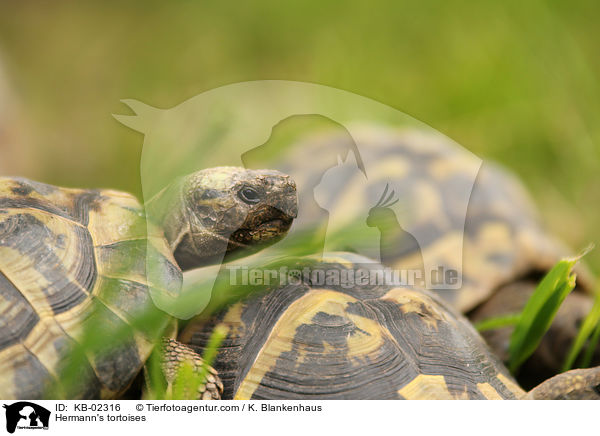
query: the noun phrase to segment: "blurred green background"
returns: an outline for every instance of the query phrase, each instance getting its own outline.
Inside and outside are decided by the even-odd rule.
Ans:
[[[600,84],[599,1],[404,1],[290,2],[263,1],[257,2],[143,1],[133,2],[24,1],[0,3],[0,59],[8,77],[11,96],[0,96],[11,111],[9,139],[0,144],[0,168],[4,173],[22,175],[52,184],[88,187],[111,187],[139,193],[139,158],[143,137],[115,121],[110,113],[129,113],[118,100],[131,97],[167,109],[201,92],[232,82],[263,79],[283,79],[313,82],[336,87],[373,98],[405,112],[439,130],[483,158],[497,160],[517,172],[531,189],[549,227],[577,250],[593,241],[600,245]],[[600,273],[600,248],[588,255],[588,262]]]

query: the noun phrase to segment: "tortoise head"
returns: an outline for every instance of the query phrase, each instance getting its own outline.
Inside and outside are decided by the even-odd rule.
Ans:
[[[245,255],[277,241],[286,234],[297,214],[297,199],[295,182],[288,176],[275,170],[252,170],[236,167],[217,167],[196,172],[180,179],[162,191],[149,202],[148,212],[161,223],[170,247],[179,266],[184,270],[221,262],[225,255]]]

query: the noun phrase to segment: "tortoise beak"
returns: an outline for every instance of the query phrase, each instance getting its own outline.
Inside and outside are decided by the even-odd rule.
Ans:
[[[296,183],[289,176],[278,173],[272,180],[273,185],[277,186],[276,194],[267,204],[280,212],[282,216],[280,218],[291,221],[297,217],[298,212]]]
[[[290,228],[298,213],[296,186],[295,182],[288,176],[276,171],[263,171],[263,178],[265,185],[270,186],[270,193],[267,201],[253,208],[241,226],[231,235],[229,251],[242,246],[271,244],[282,238]]]
[[[277,209],[286,217],[292,220],[296,218],[298,213],[297,198],[295,188],[285,195],[280,204],[273,206]]]

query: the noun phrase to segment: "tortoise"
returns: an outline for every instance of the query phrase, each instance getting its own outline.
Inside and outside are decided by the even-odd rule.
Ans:
[[[176,320],[156,305],[153,297],[162,293],[176,296],[182,285],[182,270],[203,266],[276,242],[289,228],[296,212],[296,195],[294,183],[288,176],[272,170],[250,170],[234,167],[216,167],[202,170],[175,180],[143,206],[132,194],[118,191],[62,188],[21,178],[0,177],[0,372],[0,398],[39,398],[56,395],[71,398],[117,398],[127,390],[157,344],[162,342],[165,352],[163,366],[170,383],[180,361],[190,361],[197,370],[203,365],[201,357],[174,339]],[[202,399],[218,398],[222,386],[212,368],[198,394]],[[87,335],[99,340],[100,344],[83,350],[77,345]],[[60,389],[67,368],[75,371],[70,375],[78,382]],[[58,384],[59,390],[49,390]]]
[[[354,242],[358,233],[353,226],[358,223],[380,232],[381,240],[376,253],[382,263],[396,269],[421,269],[423,259],[429,259],[447,271],[456,271],[463,277],[460,289],[430,288],[435,293],[473,321],[519,312],[543,275],[561,258],[572,254],[560,241],[545,230],[531,199],[519,180],[504,168],[486,161],[480,166],[481,161],[441,134],[412,127],[393,127],[375,124],[351,125],[352,136],[339,126],[303,136],[288,146],[288,152],[272,160],[263,152],[248,151],[243,158],[246,167],[267,166],[291,175],[297,182],[300,208],[294,229],[312,229],[320,240],[313,245],[329,251],[353,251],[373,258],[373,254]],[[583,318],[589,313],[593,304],[592,279],[585,266],[577,264],[578,277],[576,290],[567,297],[548,332],[536,352],[521,369],[521,377],[535,384],[559,372]],[[505,361],[512,327],[483,333],[495,352]],[[343,236],[336,239],[326,237],[333,226]],[[600,346],[594,354],[593,364],[600,365]]]
[[[281,400],[289,399],[600,399],[600,367],[567,372],[545,381],[528,392],[523,390],[469,322],[433,293],[412,287],[396,286],[373,280],[383,267],[355,253],[327,253],[315,259],[303,258],[285,263],[288,269],[282,272],[290,279],[281,284],[280,277],[273,283],[264,282],[264,286],[253,287],[247,296],[213,316],[193,319],[180,334],[180,340],[196,350],[205,348],[215,325],[225,325],[229,331],[213,363],[224,384],[223,399]],[[268,264],[264,271],[273,271]]]

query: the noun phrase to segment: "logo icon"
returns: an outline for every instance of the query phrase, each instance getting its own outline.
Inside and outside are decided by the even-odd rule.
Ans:
[[[8,405],[4,405],[6,417],[6,428],[9,433],[14,433],[16,429],[48,429],[50,416],[51,412],[43,407],[31,402],[22,401]]]

